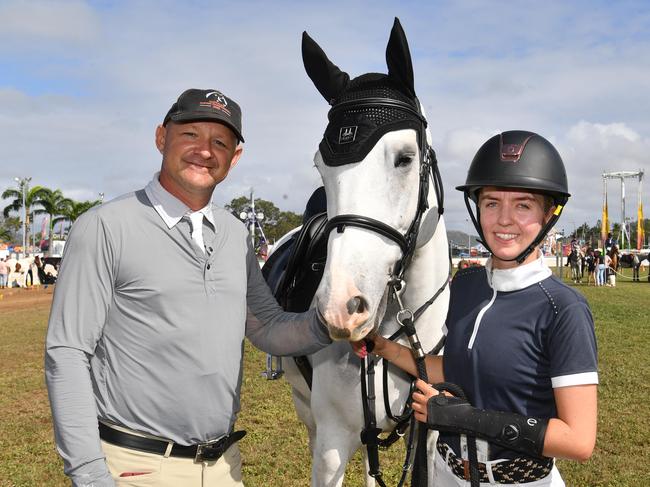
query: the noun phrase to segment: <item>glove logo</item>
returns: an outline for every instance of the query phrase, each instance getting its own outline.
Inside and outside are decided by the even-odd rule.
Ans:
[[[503,437],[505,441],[512,442],[518,439],[519,437],[519,431],[516,425],[512,424],[509,424],[504,427],[502,431],[502,437]]]
[[[532,427],[536,426],[538,422],[535,418],[528,418],[527,420],[527,424]]]

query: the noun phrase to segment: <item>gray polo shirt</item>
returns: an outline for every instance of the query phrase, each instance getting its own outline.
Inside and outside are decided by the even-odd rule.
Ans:
[[[331,342],[313,311],[302,314],[284,313],[264,282],[245,227],[225,210],[212,206],[204,208],[203,231],[205,253],[191,239],[191,222],[184,216],[190,210],[161,187],[156,176],[146,189],[131,193],[88,211],[77,220],[68,239],[54,295],[46,343],[46,378],[52,408],[57,446],[65,465],[65,470],[75,484],[112,485],[104,461],[97,430],[97,418],[138,431],[170,439],[185,445],[214,439],[232,430],[240,405],[243,340],[246,335],[255,346],[277,355],[311,354]]]

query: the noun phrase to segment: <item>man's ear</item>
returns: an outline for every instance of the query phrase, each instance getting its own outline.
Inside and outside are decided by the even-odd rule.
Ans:
[[[158,125],[155,132],[155,143],[158,150],[162,154],[164,149],[166,138],[166,128],[162,125]]]
[[[243,147],[240,143],[236,148],[231,160],[230,166],[230,170],[232,170],[236,165],[241,157],[243,153]]]

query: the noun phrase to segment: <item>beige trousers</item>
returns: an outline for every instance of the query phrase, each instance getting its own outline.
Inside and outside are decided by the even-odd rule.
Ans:
[[[168,487],[243,487],[241,472],[241,458],[237,444],[232,445],[219,460],[199,463],[194,463],[193,459],[188,458],[170,457],[124,448],[103,441],[101,442],[109,470],[115,481],[117,487],[143,487],[147,486]],[[130,473],[143,474],[123,476]]]

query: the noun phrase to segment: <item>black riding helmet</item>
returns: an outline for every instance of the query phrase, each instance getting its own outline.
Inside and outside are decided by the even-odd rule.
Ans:
[[[455,188],[464,192],[465,203],[482,243],[490,251],[480,225],[480,211],[478,205],[478,196],[480,188],[488,186],[525,189],[551,196],[556,208],[552,217],[529,246],[518,256],[513,259],[520,264],[541,242],[559,218],[563,208],[570,196],[568,189],[565,167],[560,155],[551,143],[539,135],[528,131],[507,131],[491,138],[481,146],[470,164],[465,184]],[[470,199],[476,204],[476,216],[471,208]]]

